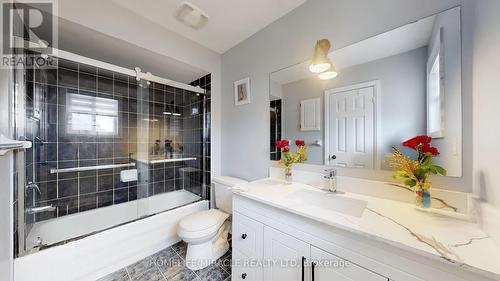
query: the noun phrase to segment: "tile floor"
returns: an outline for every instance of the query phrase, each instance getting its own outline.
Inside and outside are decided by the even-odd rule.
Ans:
[[[182,241],[124,268],[106,276],[97,281],[166,281],[174,280],[179,281],[183,280],[210,281],[231,281],[231,249],[223,256],[213,264],[201,270],[193,271],[187,268],[184,260],[186,252],[186,244]]]

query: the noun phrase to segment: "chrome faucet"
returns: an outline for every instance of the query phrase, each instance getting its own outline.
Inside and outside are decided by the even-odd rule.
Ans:
[[[55,207],[51,205],[46,205],[48,206],[42,206],[36,207],[26,208],[25,212],[30,215],[35,214],[46,212],[51,212],[56,210],[56,207]],[[37,184],[36,184],[32,182],[28,182],[28,183],[25,187],[26,190],[30,190],[30,189],[38,192],[38,194],[41,194],[41,191]],[[33,194],[33,205],[35,205],[34,198],[35,198]]]
[[[337,192],[337,181],[336,177],[337,173],[336,169],[328,169],[324,171],[328,173],[324,176],[324,178],[329,180],[328,187],[328,189],[326,189],[330,192]]]
[[[30,190],[30,189],[34,190],[38,192],[38,194],[41,194],[41,192],[37,184],[36,184],[32,182],[28,182],[28,183],[25,187],[26,190]]]

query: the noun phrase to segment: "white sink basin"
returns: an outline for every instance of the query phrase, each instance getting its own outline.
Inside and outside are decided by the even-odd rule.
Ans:
[[[288,195],[287,194],[287,198],[298,201],[298,202],[311,205],[322,208],[356,217],[361,217],[367,205],[367,202],[360,200],[344,197],[334,193],[328,193],[302,189],[294,192]]]

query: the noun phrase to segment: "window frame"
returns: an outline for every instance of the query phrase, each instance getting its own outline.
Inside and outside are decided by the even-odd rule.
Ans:
[[[429,48],[429,54],[427,62],[426,77],[426,129],[427,135],[436,138],[444,138],[445,134],[445,101],[444,103],[445,95],[445,87],[444,83],[445,79],[444,68],[444,55],[443,32],[443,28],[440,28],[435,35],[433,44]],[[431,114],[430,109],[432,100],[435,96],[430,94],[431,75],[430,75],[436,61],[439,61],[439,83],[438,81],[439,89],[439,112],[437,117],[431,118]],[[438,125],[436,130],[430,130],[431,119],[437,119]]]
[[[119,109],[118,100],[110,98],[99,97],[91,95],[87,95],[79,93],[75,91],[68,91],[66,94],[66,125],[67,123],[66,132],[69,135],[88,135],[115,136],[119,136]],[[78,130],[73,128],[73,114],[83,114],[91,116],[91,130],[84,130],[86,129]],[[102,131],[98,131],[97,120],[98,116],[110,117],[114,118],[114,129],[112,132]],[[91,110],[81,110],[83,111],[74,110],[73,107],[75,98],[72,96],[76,96],[86,97],[82,99],[87,99],[90,103]],[[103,113],[98,110],[96,103],[100,101],[104,101],[108,102],[111,101],[111,107],[112,113],[108,114]]]

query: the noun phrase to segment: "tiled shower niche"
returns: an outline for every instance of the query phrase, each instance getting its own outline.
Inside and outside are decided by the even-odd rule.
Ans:
[[[25,196],[25,207],[53,205],[57,210],[26,216],[27,223],[40,221],[121,203],[176,190],[184,189],[203,197],[207,193],[203,183],[205,175],[210,175],[210,165],[204,163],[211,153],[204,148],[209,141],[210,122],[206,122],[209,100],[208,96],[152,82],[145,88],[140,87],[136,78],[94,67],[60,59],[56,69],[27,70],[25,78],[26,86],[26,117],[25,134],[27,139],[33,142],[33,148],[26,150],[26,182],[35,182],[41,191],[27,190]],[[50,173],[51,169],[57,169],[126,163],[133,163],[147,181],[120,182],[120,171],[128,167],[120,168],[64,173]],[[166,163],[144,164],[141,160],[155,158],[177,157],[182,158],[193,157],[197,160]],[[147,131],[149,136],[140,135]]]

